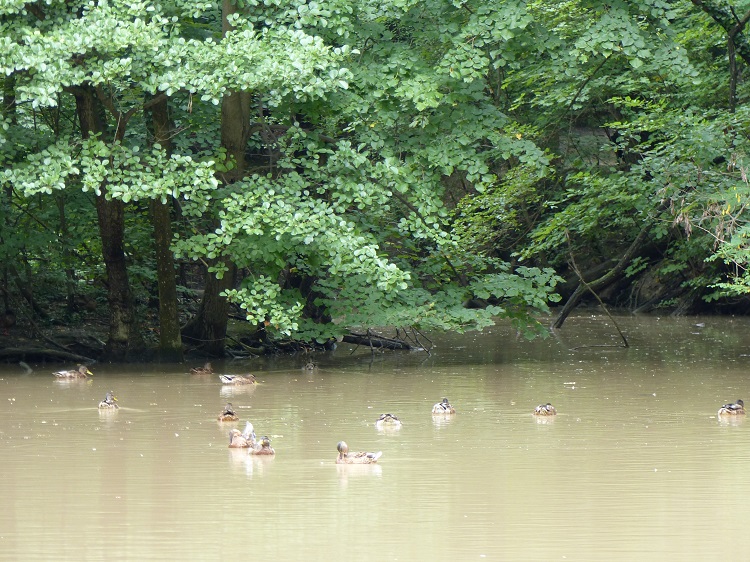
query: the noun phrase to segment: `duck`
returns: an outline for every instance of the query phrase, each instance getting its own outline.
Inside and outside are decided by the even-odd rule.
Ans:
[[[552,416],[557,414],[555,407],[550,404],[552,403],[546,403],[548,404],[543,404],[536,407],[532,415],[543,416]]]
[[[255,384],[256,380],[254,375],[251,374],[246,376],[240,375],[219,375],[220,379],[223,384],[234,385],[242,385]]]
[[[98,409],[119,409],[119,405],[116,403],[117,399],[114,395],[113,391],[108,391],[105,397],[98,405]]]
[[[381,428],[388,427],[392,428],[401,427],[402,423],[399,418],[394,415],[390,413],[384,413],[379,416],[375,423],[376,427]]]
[[[241,433],[237,428],[230,430],[229,435],[229,448],[255,448],[256,444],[256,438],[253,426],[249,421],[246,424],[245,430]]]
[[[247,422],[245,425],[245,430],[241,431],[238,429],[232,429],[229,433],[229,447],[232,449],[247,449],[255,446],[255,432],[251,423]]]
[[[337,445],[337,449],[339,453],[335,463],[340,464],[371,464],[376,463],[381,456],[383,452],[361,452],[349,453],[348,445],[344,441],[340,441]]]
[[[214,373],[212,366],[210,362],[206,362],[203,367],[199,367],[191,368],[190,373],[196,375],[210,375]]]
[[[238,421],[239,419],[234,410],[232,404],[228,402],[225,406],[222,412],[218,417],[218,421],[223,421],[221,422],[230,421]]]
[[[57,371],[52,374],[59,379],[68,379],[83,378],[87,378],[87,376],[93,376],[93,373],[84,365],[79,365],[77,369],[73,370],[65,370]]]
[[[251,449],[250,454],[253,455],[261,455],[270,456],[275,455],[275,451],[270,445],[270,439],[266,436],[262,436],[256,445]]]
[[[316,370],[317,369],[317,365],[316,363],[312,361],[307,361],[309,362],[306,362],[302,369],[305,371],[311,372]]]
[[[742,399],[738,399],[735,403],[731,403],[725,404],[719,409],[717,415],[720,416],[728,415],[732,416],[737,415],[745,415],[744,402]]]
[[[441,402],[435,404],[432,409],[432,415],[446,415],[455,414],[455,409],[452,407],[447,398],[443,398]]]
[[[236,428],[229,431],[229,448],[248,448],[251,446],[247,439],[242,435],[242,432]]]

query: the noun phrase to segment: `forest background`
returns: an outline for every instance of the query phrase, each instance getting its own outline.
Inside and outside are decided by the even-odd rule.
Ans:
[[[541,331],[534,315],[565,299],[557,324],[586,295],[632,311],[748,313],[750,301],[747,157],[750,111],[744,80],[750,60],[750,2],[640,0],[636,1],[408,0],[239,0],[235,1],[3,0],[0,4],[2,90],[0,152],[3,168],[0,198],[0,328],[17,339],[5,345],[4,358],[74,354],[119,362],[153,356],[179,361],[185,352],[221,357],[224,353],[324,345],[373,326],[396,326],[413,344],[426,331],[479,329],[510,317],[525,334]]]

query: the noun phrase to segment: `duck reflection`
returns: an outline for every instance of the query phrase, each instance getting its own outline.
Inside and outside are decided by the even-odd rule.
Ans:
[[[227,398],[237,396],[245,396],[251,394],[256,390],[257,384],[248,384],[246,385],[222,385],[220,390],[220,394],[223,398]]]
[[[97,409],[100,421],[106,422],[106,425],[109,426],[113,425],[117,417],[118,409]]]
[[[377,478],[382,477],[382,466],[378,464],[336,464],[337,473],[339,478],[339,484],[344,488],[346,488],[350,479],[367,478]]]
[[[248,477],[263,476],[271,467],[275,457],[271,455],[260,456],[249,454],[247,449],[238,449],[228,449],[229,453],[229,459],[232,466],[235,470],[244,472]]]
[[[747,418],[747,416],[739,415],[737,416],[718,416],[717,419],[718,424],[724,426],[738,426],[743,424]]]
[[[454,423],[455,416],[438,415],[432,415],[432,420],[433,426],[437,429],[443,428],[450,424]]]

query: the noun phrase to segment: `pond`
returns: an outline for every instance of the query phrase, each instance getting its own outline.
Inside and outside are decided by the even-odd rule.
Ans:
[[[631,346],[626,349],[606,316],[584,314],[570,318],[556,337],[527,342],[506,325],[467,335],[435,335],[433,353],[375,353],[346,346],[313,357],[319,367],[310,373],[301,368],[308,358],[296,356],[213,363],[216,373],[254,373],[260,383],[252,387],[224,387],[217,376],[189,375],[187,365],[92,365],[93,379],[61,384],[50,373],[58,367],[36,365],[29,376],[13,365],[0,367],[0,449],[2,453],[0,540],[1,558],[33,560],[130,559],[211,560],[237,558],[263,560],[529,560],[617,561],[679,559],[683,561],[716,560],[743,546],[750,517],[743,498],[750,497],[750,421],[717,419],[721,404],[749,397],[750,320],[725,317],[688,318],[618,317]],[[271,440],[276,457],[257,457],[227,446],[229,429],[244,427],[246,419]],[[377,465],[336,465],[336,443],[345,439],[351,450],[383,451]],[[431,407],[446,396],[458,411],[451,418],[432,418]],[[388,411],[404,422],[399,430],[378,430],[374,421]],[[121,408],[114,412],[99,412],[97,403],[112,389]],[[227,400],[233,404],[241,421],[220,423],[216,419]],[[536,405],[548,402],[556,406],[558,416],[536,419],[531,413]]]

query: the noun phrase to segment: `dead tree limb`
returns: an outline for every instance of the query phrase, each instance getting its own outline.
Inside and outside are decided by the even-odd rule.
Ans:
[[[569,233],[566,231],[566,237],[569,247],[569,253],[571,261],[571,265],[579,278],[580,282],[596,299],[614,325],[620,336],[623,341],[624,347],[628,349],[629,344],[625,336],[619,327],[619,326],[608,310],[606,306],[594,289],[584,280],[582,275],[576,264],[574,255],[570,246],[570,240]]]
[[[556,329],[561,328],[566,318],[575,308],[586,291],[591,291],[593,294],[597,290],[608,285],[617,280],[622,272],[630,262],[646,238],[652,225],[647,223],[641,230],[625,252],[612,269],[601,277],[593,281],[587,283],[582,277],[579,277],[581,281],[573,293],[569,298],[563,307],[560,313],[555,320],[552,327]]]
[[[399,350],[414,350],[414,346],[403,340],[384,337],[371,333],[369,332],[364,334],[355,333],[351,333],[343,336],[343,342],[366,346],[373,348],[381,348]]]

